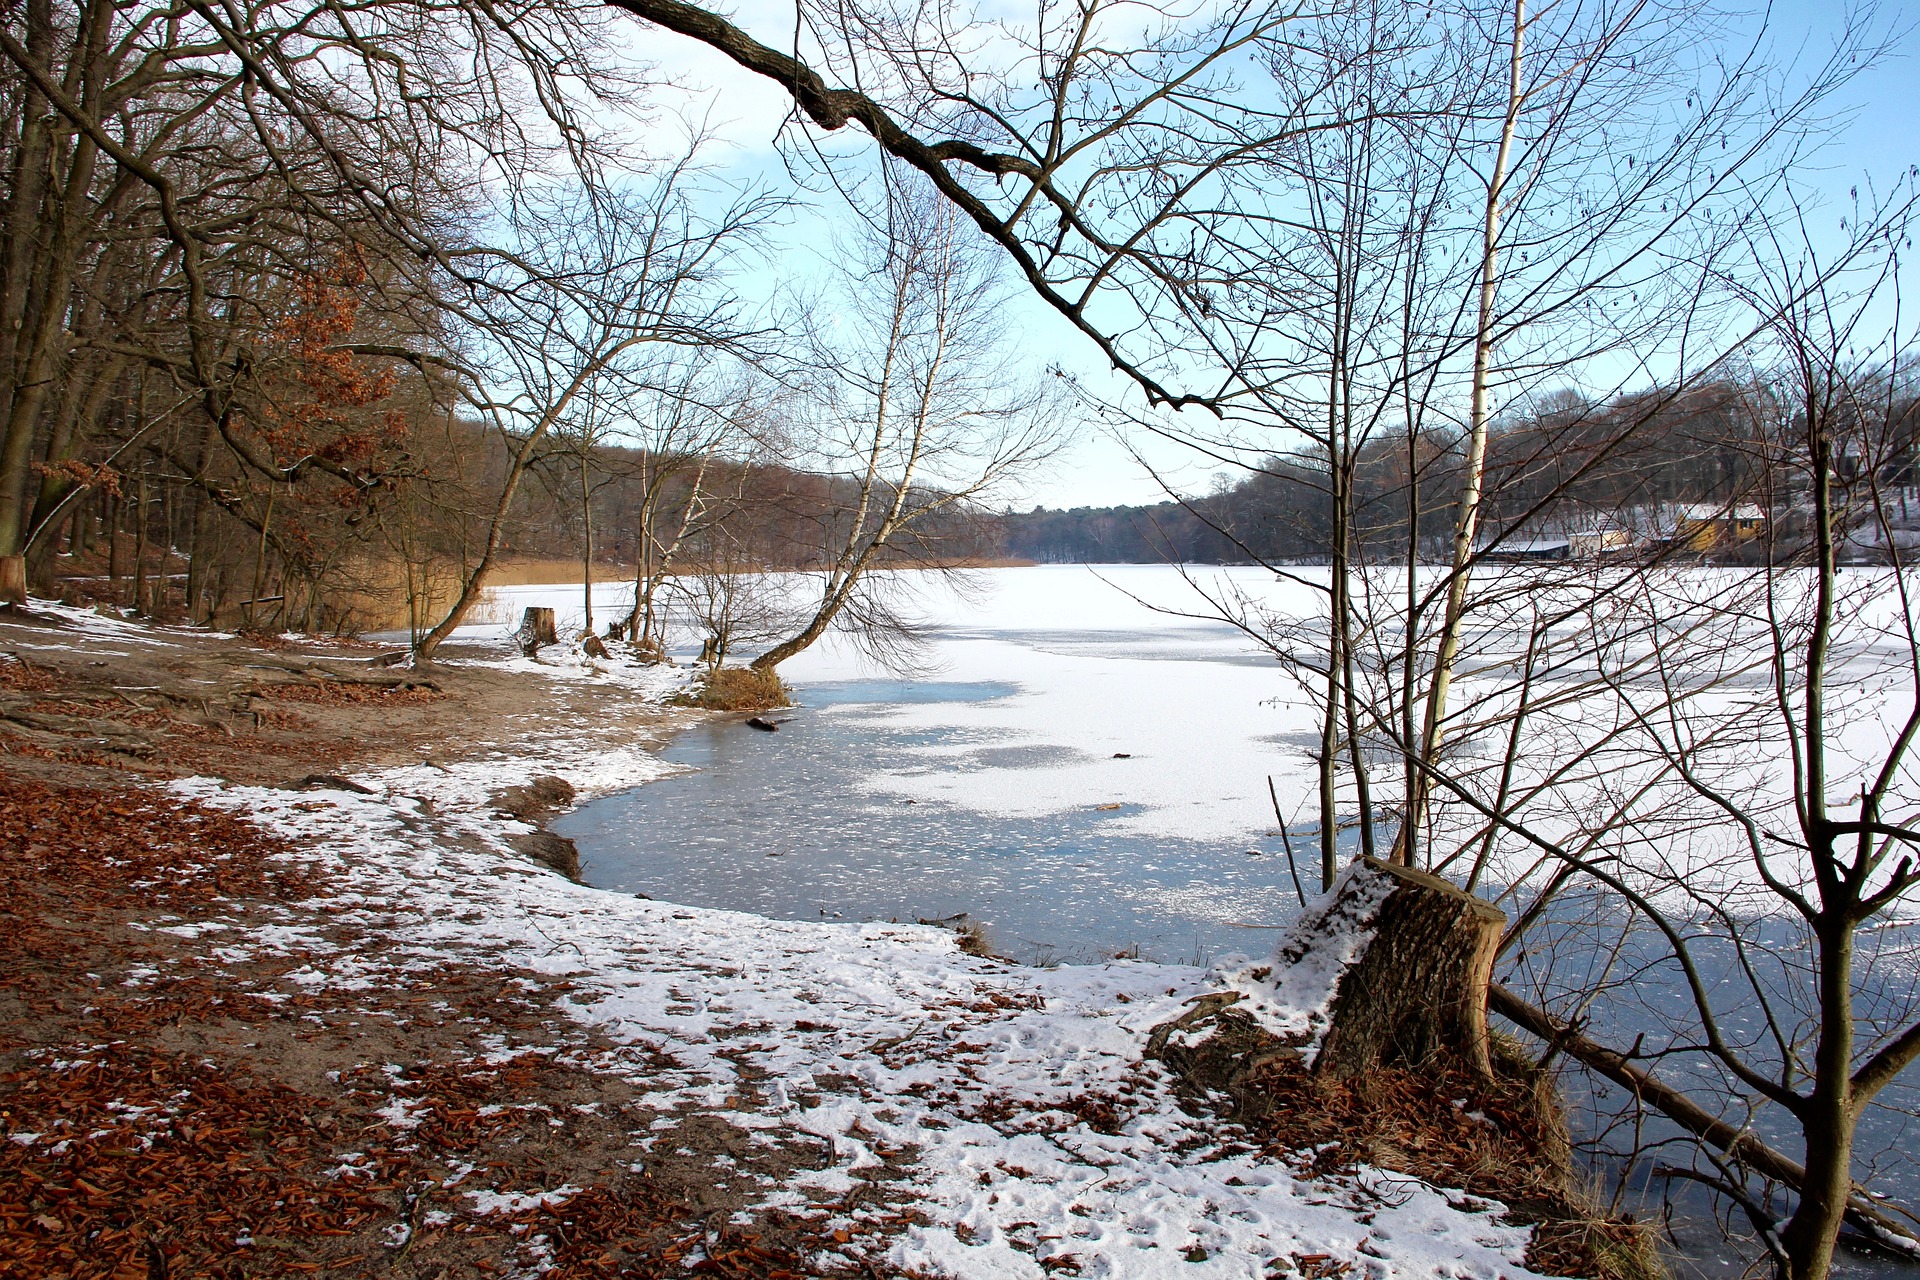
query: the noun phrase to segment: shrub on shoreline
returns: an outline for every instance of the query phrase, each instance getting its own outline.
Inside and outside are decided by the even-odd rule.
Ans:
[[[695,686],[674,700],[681,705],[726,712],[762,711],[791,705],[787,687],[775,671],[741,667],[720,667],[707,672]]]

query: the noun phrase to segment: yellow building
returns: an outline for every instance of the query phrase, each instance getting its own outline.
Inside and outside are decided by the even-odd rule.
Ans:
[[[1767,526],[1767,515],[1761,507],[1752,503],[1696,503],[1679,505],[1674,512],[1674,545],[1689,551],[1706,552],[1747,542],[1763,534]]]

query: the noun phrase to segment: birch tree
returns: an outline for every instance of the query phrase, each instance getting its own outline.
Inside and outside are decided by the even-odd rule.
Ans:
[[[852,621],[854,639],[876,655],[895,653],[903,629],[882,570],[941,564],[935,521],[992,500],[1052,455],[1066,432],[1055,400],[1013,363],[1004,347],[998,310],[1002,297],[994,273],[960,216],[920,184],[908,180],[890,187],[883,220],[872,228],[842,284],[832,322],[821,327],[812,363],[817,382],[800,463],[828,477],[826,512],[819,519],[817,595],[799,627],[753,659],[755,669],[770,670],[818,641],[838,621]]]

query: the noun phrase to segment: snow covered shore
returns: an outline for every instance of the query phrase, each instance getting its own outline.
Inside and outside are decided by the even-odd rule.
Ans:
[[[478,760],[375,770],[354,777],[374,794],[235,786],[203,777],[170,784],[177,795],[238,813],[292,840],[335,889],[296,907],[284,923],[221,938],[230,955],[295,950],[321,958],[299,976],[313,990],[349,991],[381,978],[356,952],[329,943],[327,926],[345,922],[380,931],[390,948],[379,962],[421,972],[452,962],[566,978],[568,1015],[620,1049],[598,1067],[626,1071],[648,1090],[654,1126],[635,1135],[635,1161],[659,1159],[692,1115],[726,1124],[768,1152],[808,1144],[821,1155],[804,1170],[717,1156],[714,1176],[751,1187],[750,1204],[827,1214],[830,1238],[864,1242],[898,1268],[966,1279],[1072,1274],[1089,1277],[1522,1276],[1528,1229],[1499,1223],[1499,1208],[1379,1170],[1313,1180],[1255,1152],[1231,1127],[1183,1113],[1160,1070],[1139,1060],[1147,1032],[1209,986],[1205,971],[1137,962],[1037,970],[961,955],[952,933],[919,925],[796,923],[640,900],[572,883],[513,855],[507,838],[526,829],[493,813],[486,798],[500,787],[554,772],[589,794],[644,783],[666,767],[644,752],[557,733]],[[527,1186],[523,1195],[566,1198],[570,1188]]]

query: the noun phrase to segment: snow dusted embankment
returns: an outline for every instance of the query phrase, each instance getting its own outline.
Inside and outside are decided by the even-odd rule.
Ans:
[[[605,1061],[644,1083],[657,1120],[635,1135],[635,1159],[655,1159],[654,1140],[697,1114],[745,1132],[760,1147],[820,1149],[817,1166],[770,1179],[721,1156],[715,1177],[747,1177],[757,1204],[830,1215],[827,1232],[927,1274],[983,1280],[1066,1273],[1085,1277],[1522,1276],[1527,1230],[1498,1223],[1497,1209],[1390,1173],[1309,1181],[1238,1141],[1238,1130],[1183,1113],[1158,1068],[1139,1060],[1146,1034],[1210,985],[1201,970],[1133,962],[1037,971],[962,955],[948,932],[922,926],[793,923],[632,898],[572,883],[513,857],[504,838],[518,829],[488,812],[487,793],[538,772],[558,771],[590,791],[639,783],[665,770],[654,758],[636,752],[587,760],[529,756],[361,775],[375,795],[237,787],[202,778],[174,784],[177,793],[241,813],[298,841],[339,889],[299,908],[313,918],[228,941],[243,950],[307,949],[328,958],[300,976],[314,988],[353,989],[374,971],[326,940],[324,923],[343,920],[382,930],[406,965],[426,972],[451,962],[567,978],[570,1014],[620,1050]],[[571,1188],[528,1187],[527,1195],[565,1195]]]

